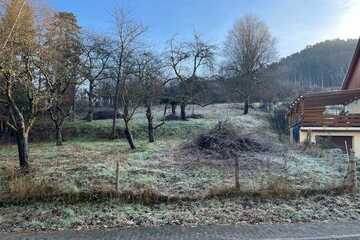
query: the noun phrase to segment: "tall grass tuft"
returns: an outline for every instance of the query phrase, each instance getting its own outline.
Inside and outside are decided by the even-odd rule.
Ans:
[[[49,184],[44,178],[38,178],[33,175],[21,175],[16,173],[9,176],[7,183],[7,190],[0,199],[3,198],[7,198],[8,200],[21,201],[25,201],[35,199],[41,199],[46,198],[56,193],[57,193],[57,189]]]

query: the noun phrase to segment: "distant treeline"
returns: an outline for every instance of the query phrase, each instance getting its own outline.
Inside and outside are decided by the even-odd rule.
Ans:
[[[252,101],[280,101],[289,100],[304,92],[313,91],[322,91],[326,89],[339,89],[346,74],[358,40],[353,39],[345,40],[335,40],[329,40],[309,46],[299,52],[282,59],[279,61],[268,66],[264,72],[259,77],[261,80],[258,86],[252,93]],[[212,76],[209,80],[201,83],[207,85],[196,89],[206,89],[205,94],[200,94],[202,100],[206,99],[206,102],[224,102],[229,101],[230,93],[235,91],[234,86],[227,86],[227,79],[226,75]],[[166,91],[171,93],[179,91],[176,86],[172,86]],[[236,99],[231,99],[231,101],[236,101]],[[242,88],[241,83],[238,87]]]
[[[280,62],[275,64],[277,67],[277,75],[280,80],[289,82],[303,89],[334,88],[340,87],[346,73],[358,41],[354,39],[344,40],[335,39],[337,40],[329,40],[310,46],[299,52],[282,59]]]

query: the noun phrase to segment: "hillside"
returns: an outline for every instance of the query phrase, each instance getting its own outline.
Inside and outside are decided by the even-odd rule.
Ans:
[[[341,84],[345,75],[358,40],[353,39],[349,40],[341,40],[337,39],[335,40],[329,40],[310,46],[299,52],[282,59],[276,64],[278,71],[277,75],[280,80],[295,84],[302,88],[308,89],[321,88],[338,88]]]
[[[65,124],[64,129],[78,129],[63,132],[66,140],[63,146],[56,147],[52,141],[32,142],[30,146],[31,161],[34,171],[30,176],[16,176],[17,147],[13,144],[0,144],[0,232],[75,230],[118,228],[153,227],[164,225],[196,225],[233,224],[284,223],[329,221],[340,220],[344,221],[360,219],[360,213],[357,209],[360,195],[314,195],[314,193],[327,193],[337,186],[342,186],[347,167],[344,160],[344,155],[336,150],[312,148],[305,149],[299,146],[292,146],[280,141],[278,137],[269,124],[269,114],[258,111],[252,111],[247,115],[242,115],[242,109],[236,104],[219,104],[205,107],[194,106],[196,114],[201,114],[204,118],[168,122],[157,131],[157,142],[148,144],[146,135],[141,134],[146,126],[146,118],[142,112],[136,113],[132,122],[138,149],[129,150],[125,139],[110,140],[100,136],[106,136],[111,130],[111,120],[101,120],[90,123],[81,120]],[[240,189],[234,189],[234,162],[235,156],[239,161],[239,177]],[[162,115],[163,108],[157,108],[156,115],[158,120]]]

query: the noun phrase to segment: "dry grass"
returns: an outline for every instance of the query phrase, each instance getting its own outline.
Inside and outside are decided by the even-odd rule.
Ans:
[[[0,200],[0,204],[13,205],[35,202],[63,202],[68,204],[72,204],[86,202],[102,201],[110,199],[126,203],[139,203],[145,205],[151,205],[161,203],[192,202],[204,199],[219,199],[235,197],[260,198],[274,198],[291,199],[299,197],[306,197],[320,194],[333,195],[337,195],[350,192],[348,188],[340,187],[321,189],[295,189],[287,177],[281,176],[271,176],[261,188],[255,189],[237,188],[227,185],[211,187],[207,192],[200,192],[191,196],[185,195],[172,195],[164,194],[150,187],[144,187],[141,189],[133,189],[116,192],[112,186],[99,184],[96,188],[87,191],[73,192],[64,192],[55,185],[51,185],[43,178],[32,175],[20,175],[15,171],[8,171],[7,192],[1,194]]]
[[[235,197],[241,197],[253,199],[258,199],[256,198],[265,199],[293,199],[306,197],[310,197],[320,195],[332,196],[336,196],[344,194],[351,193],[350,189],[346,187],[338,187],[322,189],[295,189],[292,185],[285,181],[279,179],[269,184],[268,188],[260,190],[245,190],[237,188],[230,186],[217,187],[211,188],[207,194],[197,198],[197,200],[202,199],[223,199]]]
[[[211,188],[205,198],[209,199],[214,198],[225,198],[239,196],[253,197],[268,198],[282,198],[286,199],[291,198],[302,195],[301,191],[295,189],[291,183],[289,182],[287,178],[278,176],[269,178],[267,185],[257,189],[253,189],[237,188],[233,186],[227,186],[217,187]]]
[[[270,181],[267,187],[264,191],[265,194],[271,196],[288,197],[293,196],[298,194],[298,191],[295,189],[293,183],[292,185],[287,176],[278,176],[277,177],[273,177]]]
[[[44,178],[40,178],[33,174],[29,175],[24,175],[19,171],[15,170],[11,171],[8,168],[6,178],[7,179],[6,183],[6,187],[7,191],[1,194],[0,200],[3,201],[22,201],[24,202],[35,199],[39,200],[47,198],[54,195],[54,194],[58,193],[58,189],[56,187],[49,185],[48,181]]]
[[[7,201],[12,201],[24,202],[39,199],[39,200],[55,198],[64,199],[78,199],[77,195],[90,195],[94,192],[101,192],[100,188],[113,186],[115,177],[115,161],[119,161],[122,163],[127,159],[127,154],[121,143],[117,142],[88,142],[78,141],[76,142],[67,142],[63,147],[55,147],[52,143],[42,144],[32,144],[30,148],[31,164],[31,174],[25,176],[18,173],[17,168],[17,158],[15,146],[11,146],[7,149],[1,149],[0,154],[0,161],[2,166],[0,169],[0,199]]]

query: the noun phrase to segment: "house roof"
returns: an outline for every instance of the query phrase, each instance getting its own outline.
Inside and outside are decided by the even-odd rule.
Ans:
[[[290,111],[294,109],[296,105],[302,102],[304,103],[304,107],[306,108],[325,107],[323,106],[337,105],[348,104],[358,99],[360,99],[360,89],[352,89],[350,90],[339,90],[326,92],[312,93],[306,94],[298,97],[290,106]]]
[[[360,58],[360,37],[351,62],[346,76],[343,82],[342,86],[342,90],[344,90],[348,89],[350,83],[355,70]]]

